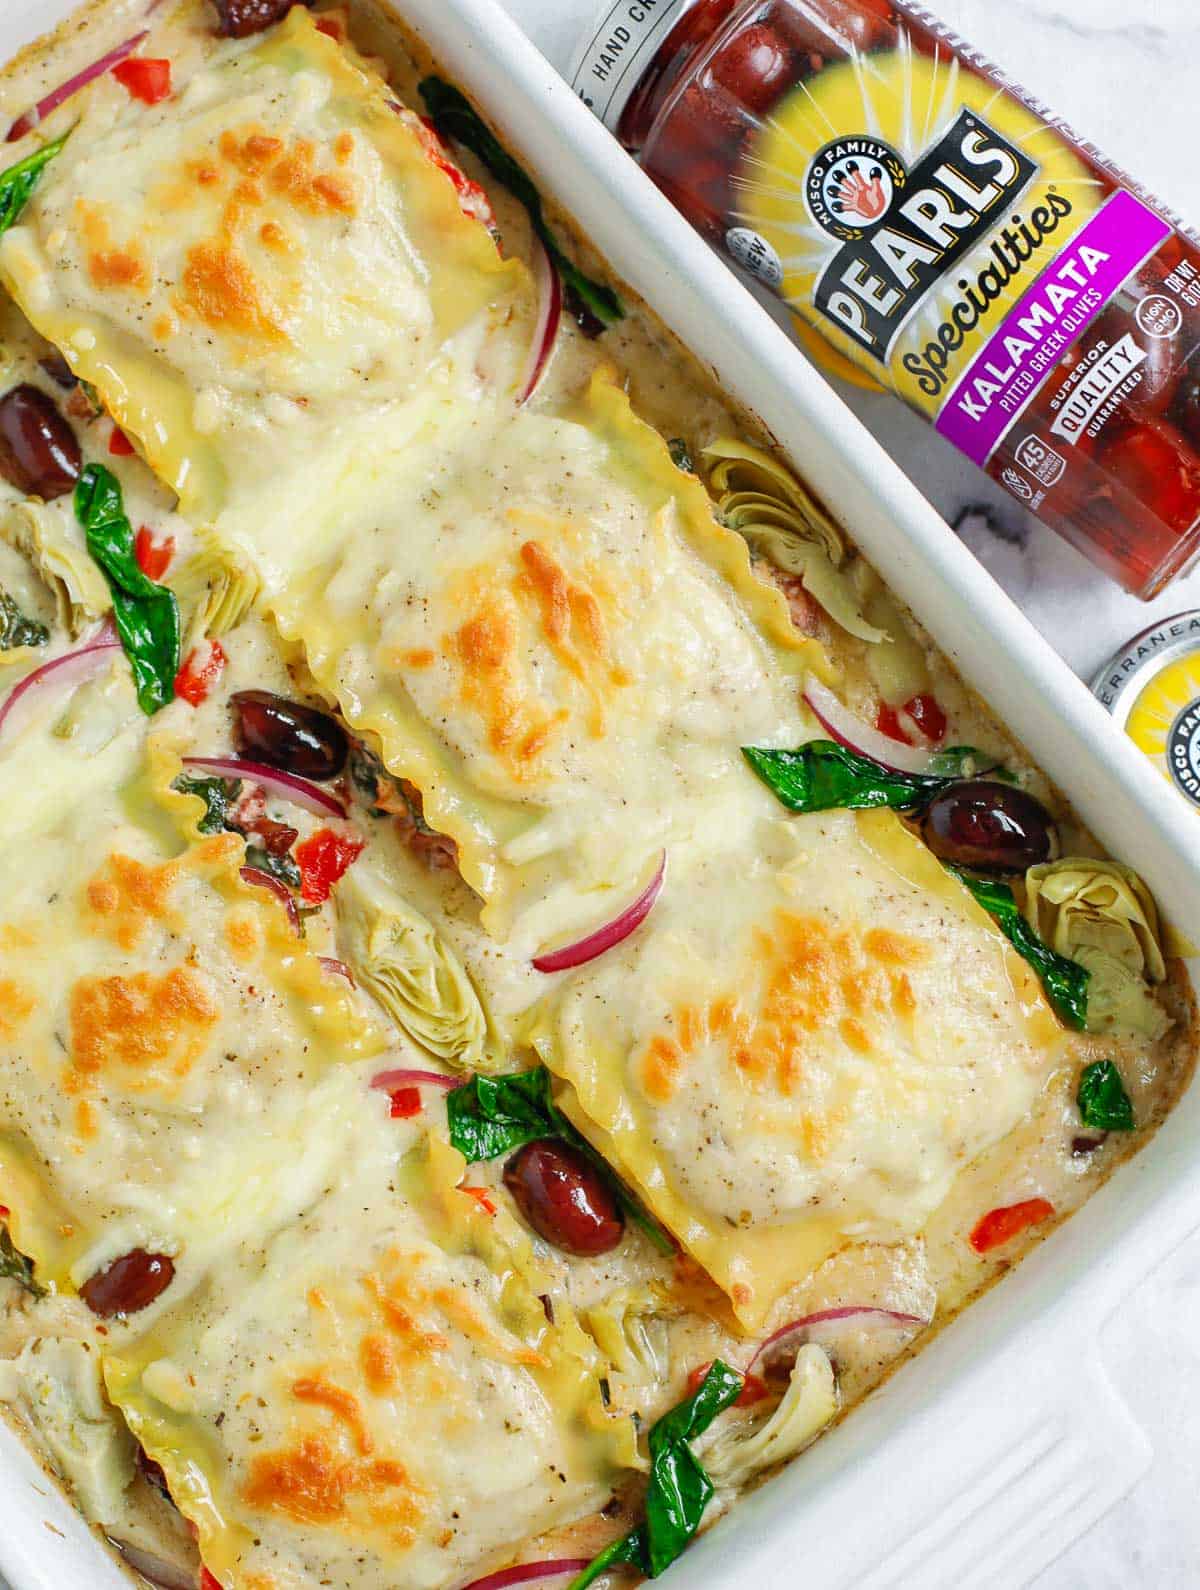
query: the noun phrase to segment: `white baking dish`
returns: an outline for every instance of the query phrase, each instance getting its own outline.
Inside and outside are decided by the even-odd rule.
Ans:
[[[1094,1348],[1102,1324],[1138,1279],[1200,1223],[1200,1089],[1193,1089],[1150,1146],[1007,1279],[803,1458],[692,1547],[668,1579],[696,1590],[743,1585],[772,1590],[804,1583],[823,1590],[1024,1584],[1128,1490],[1147,1466],[1150,1451],[1135,1418],[1109,1388]],[[1095,701],[841,402],[571,93],[494,0],[397,0],[407,19],[609,261],[741,402],[758,414],[968,679],[1009,723],[1111,850],[1141,870],[1176,923],[1200,936],[1200,886],[1196,818],[1152,772]],[[79,1516],[50,1487],[15,1438],[0,1424],[0,1566],[15,1590],[116,1587],[128,1581],[96,1551]],[[0,58],[73,9],[73,0],[2,0]]]

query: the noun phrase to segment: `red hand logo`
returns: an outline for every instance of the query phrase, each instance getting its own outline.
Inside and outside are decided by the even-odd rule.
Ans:
[[[887,195],[884,188],[880,167],[874,167],[869,178],[863,175],[856,164],[852,164],[845,175],[840,176],[839,184],[833,191],[834,207],[840,214],[848,211],[866,221],[874,221],[882,215],[887,205]]]

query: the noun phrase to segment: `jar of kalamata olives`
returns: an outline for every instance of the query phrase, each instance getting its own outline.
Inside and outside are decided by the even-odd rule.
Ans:
[[[1165,778],[1193,805],[1200,808],[1200,610],[1191,610],[1168,617],[1139,633],[1108,660],[1092,679],[1093,692],[1112,714],[1116,722]]]
[[[1009,491],[1127,589],[1147,599],[1190,564],[1200,547],[1200,239],[1099,154],[917,6],[895,0],[621,0],[608,4],[577,59],[574,87],[713,246],[794,308],[799,337],[829,369],[898,394]]]

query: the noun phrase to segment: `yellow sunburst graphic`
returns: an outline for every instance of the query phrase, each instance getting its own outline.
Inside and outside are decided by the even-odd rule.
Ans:
[[[1195,799],[1172,769],[1168,755],[1172,729],[1188,707],[1200,708],[1200,655],[1193,654],[1177,658],[1153,677],[1138,695],[1127,720],[1126,731],[1134,744],[1148,756],[1163,776],[1190,799]]]
[[[857,56],[825,68],[786,96],[757,128],[738,173],[739,219],[770,242],[782,264],[782,294],[836,349],[873,378],[882,379],[923,412],[934,414],[959,373],[1005,314],[1074,233],[1100,207],[1105,191],[1057,131],[999,88],[945,55],[917,53],[903,31],[896,50]],[[1002,208],[982,240],[940,279],[897,336],[886,370],[852,337],[815,308],[814,293],[818,277],[842,244],[814,221],[806,201],[806,180],[811,162],[832,139],[868,136],[889,145],[909,169],[946,133],[963,109],[973,111],[996,133],[1038,165],[1036,174],[1014,202]],[[1015,215],[1027,220],[1045,206],[1049,191],[1070,200],[1071,212],[997,292],[985,318],[952,356],[949,385],[935,397],[924,393],[903,361],[933,342],[963,296],[960,282],[977,282],[980,272],[995,271],[992,243]]]

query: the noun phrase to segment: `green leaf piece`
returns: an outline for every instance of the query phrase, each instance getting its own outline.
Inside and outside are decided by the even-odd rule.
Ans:
[[[931,757],[927,768],[930,774],[955,780],[985,778],[1009,784],[1017,784],[1015,776],[992,756],[971,745],[959,745],[945,748],[936,752]]]
[[[13,598],[4,590],[0,588],[0,650],[7,650],[44,645],[49,641],[49,631],[46,626],[24,615]]]
[[[625,1188],[607,1163],[580,1134],[552,1100],[552,1078],[544,1066],[522,1072],[493,1077],[479,1074],[446,1096],[450,1141],[470,1163],[499,1158],[532,1141],[555,1138],[565,1142],[587,1157],[612,1185],[624,1210],[662,1252],[673,1253],[676,1245],[645,1207]]]
[[[1058,954],[1047,946],[1029,925],[1018,907],[1011,886],[998,881],[975,878],[951,866],[950,871],[955,873],[992,917],[1013,946],[1037,973],[1050,1003],[1064,1024],[1081,1031],[1086,1027],[1088,971],[1078,963]]]
[[[197,797],[204,801],[206,809],[196,826],[201,834],[211,835],[227,831],[238,831],[232,820],[232,812],[241,792],[241,780],[226,780],[216,776],[195,778],[181,774],[171,786],[179,792]]]
[[[574,1130],[552,1101],[550,1094],[550,1075],[543,1066],[529,1071],[495,1077],[480,1075],[448,1094],[447,1107],[451,1142],[471,1163],[497,1158],[535,1140],[553,1137],[575,1139]]]
[[[794,751],[743,747],[743,755],[753,770],[789,810],[799,813],[883,807],[904,811],[926,804],[956,780],[953,776],[916,775],[892,771],[876,761],[829,740],[814,740]]]
[[[70,135],[68,133],[39,149],[0,173],[0,235],[8,231],[18,220],[45,168],[61,151]]]
[[[46,1290],[35,1280],[33,1262],[15,1248],[6,1225],[0,1225],[0,1276],[17,1281],[28,1293],[39,1299],[47,1295]]]
[[[301,890],[302,878],[299,866],[290,853],[276,854],[256,845],[248,845],[245,852],[244,865],[258,870],[284,884],[294,890]]]
[[[705,1431],[717,1416],[734,1402],[745,1384],[743,1375],[717,1358],[696,1392],[659,1419],[649,1434],[650,1475],[645,1502],[645,1522],[604,1550],[571,1584],[568,1590],[584,1590],[612,1566],[629,1563],[654,1578],[660,1575],[679,1557],[696,1532],[715,1487],[693,1452],[689,1443]]]
[[[534,231],[547,250],[562,279],[569,309],[587,333],[594,336],[625,315],[620,299],[611,288],[588,277],[563,253],[544,217],[540,192],[524,168],[509,154],[459,90],[434,75],[422,80],[418,88],[439,135],[469,148],[526,209]]]
[[[696,474],[696,470],[693,458],[686,441],[681,438],[673,438],[667,443],[671,459],[676,468],[686,473]]]
[[[174,681],[179,670],[181,641],[178,605],[173,591],[148,579],[136,561],[133,530],[124,508],[121,487],[115,476],[101,464],[88,464],[76,486],[74,500],[76,514],[85,531],[89,553],[104,572],[111,591],[117,630],[133,672],[140,707],[149,716],[174,699]]]
[[[1087,1064],[1082,1070],[1077,1095],[1077,1103],[1082,1120],[1087,1126],[1106,1131],[1132,1131],[1135,1127],[1133,1106],[1116,1065],[1107,1059]]]

